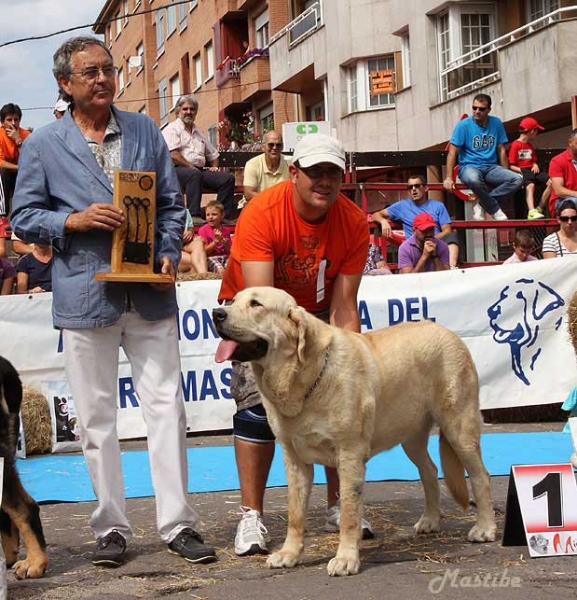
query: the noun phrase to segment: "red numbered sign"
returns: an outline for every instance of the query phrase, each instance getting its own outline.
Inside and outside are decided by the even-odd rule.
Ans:
[[[534,557],[570,554],[577,554],[577,486],[572,466],[568,464],[546,464],[542,465],[521,465],[512,467],[512,477],[510,483],[509,500],[514,502],[513,496],[517,497],[530,556]],[[512,494],[511,483],[515,488]]]

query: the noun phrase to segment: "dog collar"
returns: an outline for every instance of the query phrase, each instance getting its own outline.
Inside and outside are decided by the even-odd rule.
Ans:
[[[318,386],[325,372],[328,362],[329,355],[330,351],[330,343],[326,350],[323,366],[317,378],[308,391],[304,397],[302,402],[306,402],[310,397],[314,391]]]

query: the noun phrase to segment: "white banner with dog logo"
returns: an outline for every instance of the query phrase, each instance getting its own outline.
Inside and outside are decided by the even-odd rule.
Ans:
[[[482,408],[500,408],[562,402],[575,384],[575,359],[567,327],[567,304],[577,285],[577,256],[519,264],[420,274],[364,277],[359,294],[359,309],[363,331],[387,327],[400,322],[432,319],[454,331],[465,341],[473,356],[480,378]],[[180,310],[178,317],[182,366],[182,378],[188,430],[197,432],[230,429],[235,408],[229,389],[230,363],[217,364],[213,361],[218,339],[211,320],[211,310],[216,306],[220,281],[181,282],[177,287]],[[51,322],[51,294],[0,296],[0,311],[2,315],[2,335],[0,339],[0,353],[15,365],[25,383],[41,391],[43,382],[65,380],[61,337]],[[146,433],[126,358],[120,350],[118,388],[118,428],[121,439],[144,437]]]

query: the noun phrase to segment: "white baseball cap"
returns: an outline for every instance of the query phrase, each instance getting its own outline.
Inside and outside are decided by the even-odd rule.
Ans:
[[[64,112],[68,109],[69,105],[69,103],[62,99],[59,99],[56,103],[53,111]]]
[[[335,165],[344,170],[345,168],[345,152],[343,146],[337,139],[327,135],[318,133],[304,135],[294,148],[293,159],[293,163],[297,162],[302,168],[307,168],[317,164],[327,162]]]

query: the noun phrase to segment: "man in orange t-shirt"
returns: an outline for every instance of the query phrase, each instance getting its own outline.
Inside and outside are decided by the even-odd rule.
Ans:
[[[7,218],[10,213],[11,201],[15,187],[20,149],[23,142],[30,133],[26,130],[19,127],[22,114],[20,106],[10,103],[3,106],[0,110],[0,180],[2,187],[0,191],[0,256],[6,256],[5,239],[10,237],[8,220]]]
[[[30,133],[19,126],[22,116],[20,106],[10,103],[3,106],[0,110],[0,172],[2,179],[6,204],[5,212],[2,214],[0,209],[0,216],[4,216],[9,214],[9,202],[13,194],[18,167],[18,161],[20,153],[20,148],[23,142]]]
[[[290,167],[290,179],[266,190],[254,197],[243,210],[236,226],[230,257],[221,286],[219,301],[229,301],[243,288],[257,286],[273,286],[289,292],[301,306],[334,325],[352,331],[361,331],[357,305],[357,294],[368,251],[369,237],[366,215],[351,201],[340,193],[345,161],[344,148],[335,138],[321,134],[308,134],[297,144]],[[237,404],[237,412],[233,420],[235,452],[241,490],[241,517],[235,540],[235,553],[241,556],[267,552],[262,520],[265,487],[274,452],[274,435],[268,424],[265,411],[248,363],[233,362],[231,392]],[[326,529],[332,531],[338,529],[340,515],[338,504],[338,477],[335,469],[327,469],[327,486],[328,504]],[[373,535],[368,523],[363,519],[362,526],[365,539]]]

